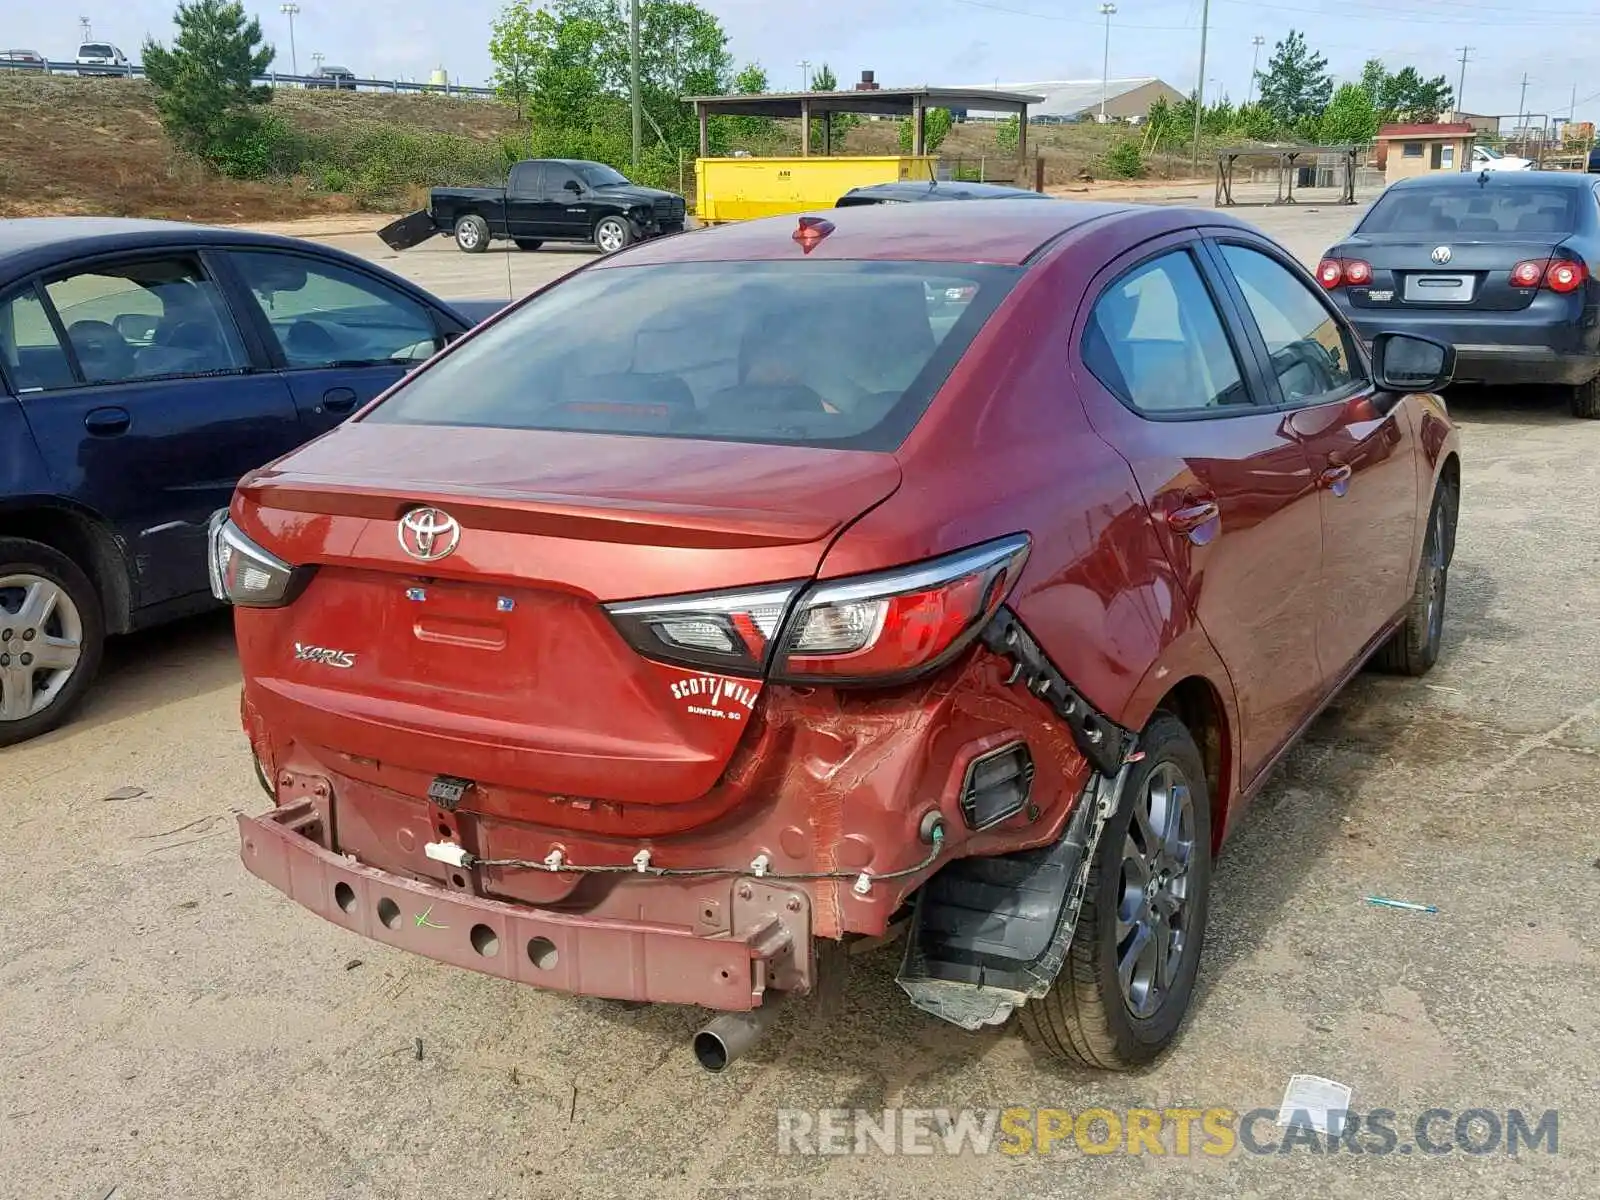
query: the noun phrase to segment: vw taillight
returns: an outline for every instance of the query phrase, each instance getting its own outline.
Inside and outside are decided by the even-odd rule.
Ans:
[[[1366,286],[1371,282],[1373,273],[1370,264],[1362,260],[1350,259],[1324,258],[1318,265],[1316,275],[1319,282],[1327,290],[1334,290],[1343,285],[1356,286]]]
[[[1318,280],[1325,289],[1333,290],[1341,286],[1343,279],[1343,264],[1337,259],[1325,258],[1320,262],[1316,272]]]
[[[737,675],[762,675],[789,682],[824,683],[895,682],[938,668],[966,648],[1005,599],[1026,561],[1030,539],[1019,534],[912,566],[835,580],[709,595],[629,602],[607,606],[608,614],[635,649],[648,658]]]
[[[1547,260],[1526,260],[1516,264],[1511,271],[1510,279],[1513,286],[1527,288],[1538,287],[1546,271]]]
[[[1371,282],[1372,276],[1372,269],[1368,263],[1362,260],[1344,260],[1343,265],[1343,276],[1345,284],[1351,286],[1364,286]]]
[[[1564,294],[1577,290],[1587,280],[1588,272],[1583,262],[1553,259],[1545,273],[1545,286],[1553,291]]]

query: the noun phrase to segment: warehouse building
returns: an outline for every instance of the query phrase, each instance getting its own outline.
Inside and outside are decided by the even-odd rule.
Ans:
[[[1066,80],[979,85],[985,88],[1043,96],[1045,101],[1030,108],[1030,117],[1033,122],[1065,122],[1098,118],[1103,94],[1107,119],[1126,121],[1142,121],[1152,105],[1160,98],[1171,104],[1184,100],[1184,93],[1155,77]],[[1002,118],[1009,114],[984,112],[972,108],[964,115],[976,118]],[[958,120],[964,114],[956,113]]]

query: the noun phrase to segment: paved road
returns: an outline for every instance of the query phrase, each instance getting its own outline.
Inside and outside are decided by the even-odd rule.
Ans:
[[[1600,878],[1594,797],[1600,790],[1600,589],[1592,498],[1600,489],[1600,423],[1575,424],[1551,397],[1456,397],[1464,432],[1464,496],[1443,660],[1426,683],[1362,676],[1315,726],[1263,793],[1220,863],[1201,995],[1182,1043],[1151,1070],[1114,1078],[1071,1071],[1036,1057],[1013,1031],[969,1035],[910,1010],[892,982],[892,951],[859,962],[834,1019],[802,1005],[785,1016],[769,1040],[723,1077],[701,1073],[686,1048],[698,1014],[570,999],[434,965],[360,940],[306,913],[246,875],[236,860],[231,812],[262,809],[237,726],[237,679],[225,617],[191,622],[120,642],[79,721],[0,758],[0,1196],[21,1198],[510,1197],[653,1198],[971,1196],[1306,1197],[1571,1196],[1592,1194],[1597,1166],[1594,1080],[1600,1077],[1600,956],[1592,902]],[[1349,1083],[1357,1110],[1396,1110],[1393,1153],[1085,1156],[1069,1136],[1052,1155],[778,1156],[778,1110],[917,1108],[1274,1107],[1296,1071]],[[1450,1119],[1425,1129],[1446,1153],[1414,1152],[1412,1118],[1428,1109],[1559,1112],[1559,1150],[1472,1155],[1453,1145]],[[469,259],[441,246],[403,259],[408,271],[461,295],[497,280],[503,256]],[[1302,253],[1313,255],[1349,218],[1338,210],[1258,213]],[[558,270],[580,254],[515,255],[513,271]],[[1437,915],[1369,907],[1367,894],[1431,902]],[[1258,1122],[1257,1143],[1275,1147],[1280,1133]]]

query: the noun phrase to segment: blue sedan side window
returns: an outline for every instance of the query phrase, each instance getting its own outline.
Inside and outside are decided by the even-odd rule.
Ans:
[[[16,392],[26,392],[74,386],[72,368],[43,305],[33,290],[29,289],[0,306],[0,361]]]
[[[423,360],[439,349],[439,334],[432,315],[423,305],[396,290],[336,264],[268,251],[237,251],[232,256],[267,320],[290,369],[409,363]]]
[[[165,259],[93,268],[48,282],[45,288],[75,354],[86,383],[99,384],[165,377],[205,376],[242,371],[250,365],[234,325],[212,282],[204,275],[197,262],[184,259]]]

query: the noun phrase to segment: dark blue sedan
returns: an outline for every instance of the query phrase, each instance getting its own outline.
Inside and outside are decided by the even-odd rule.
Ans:
[[[1600,419],[1600,182],[1578,172],[1486,171],[1475,174],[1437,172],[1399,181],[1385,191],[1347,239],[1330,248],[1318,267],[1318,280],[1364,338],[1383,331],[1419,334],[1456,346],[1455,381],[1494,385],[1565,384],[1574,416]]]
[[[131,220],[55,218],[0,221],[0,747],[37,735],[59,723],[93,680],[105,635],[127,632],[209,606],[205,528],[211,512],[227,505],[239,477],[333,427],[496,306],[450,305],[357,257],[301,241],[234,230]]]

